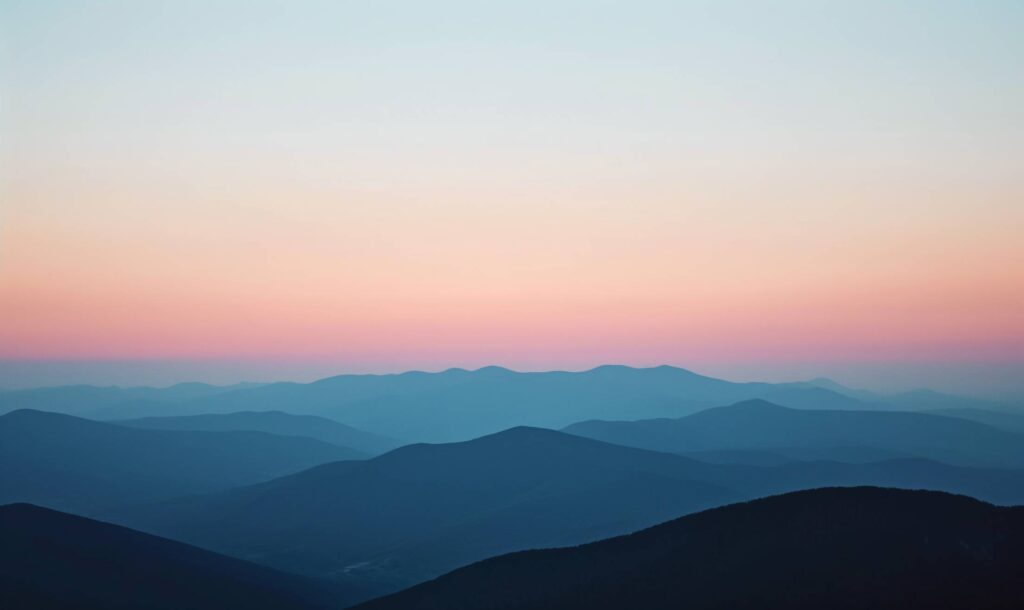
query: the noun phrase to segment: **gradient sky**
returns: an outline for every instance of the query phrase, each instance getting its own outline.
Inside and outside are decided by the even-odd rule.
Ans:
[[[0,369],[0,386],[25,385],[28,370],[67,371],[68,362],[126,371],[119,363],[151,362],[169,383],[185,375],[220,381],[317,371],[386,371],[498,363],[523,369],[581,368],[600,363],[671,364],[754,377],[894,370],[918,371],[911,385],[943,385],[951,370],[999,373],[1005,391],[1024,377],[1024,5],[1017,1],[827,2],[252,2],[65,2],[0,0]],[[31,383],[82,381],[56,371]]]

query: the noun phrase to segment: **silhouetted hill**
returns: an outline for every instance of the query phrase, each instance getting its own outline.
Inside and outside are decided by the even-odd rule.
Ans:
[[[353,597],[339,585],[295,576],[133,530],[27,504],[0,505],[0,601],[4,610],[113,610],[117,609],[222,610],[227,608],[268,609],[343,608]]]
[[[972,421],[923,413],[792,409],[759,400],[754,400],[708,410],[678,419],[659,419],[635,421],[586,421],[565,428],[566,432],[619,444],[661,451],[679,452],[735,450],[762,450],[775,451],[841,448],[863,448],[939,460],[954,464],[1005,467],[1024,467],[1024,437]]]
[[[170,430],[191,430],[224,431],[236,430],[265,432],[280,435],[309,437],[358,451],[370,455],[375,455],[402,446],[402,442],[360,430],[323,417],[304,415],[295,415],[277,411],[260,412],[246,411],[236,413],[170,417],[154,417],[131,420],[120,420],[112,423],[138,428]]]
[[[619,446],[548,430],[521,427],[470,441],[441,445],[409,445],[368,461],[326,464],[301,473],[246,488],[119,511],[106,515],[116,522],[294,572],[372,583],[388,589],[421,581],[463,564],[512,550],[573,544],[633,531],[671,517],[741,499],[828,485],[880,485],[955,491],[1002,503],[1024,502],[1024,471],[956,467],[924,460],[896,460],[867,464],[828,462],[793,462],[770,468],[702,462],[674,455]]]
[[[0,503],[27,502],[88,514],[95,510],[121,504],[165,499],[193,493],[208,492],[255,483],[331,461],[356,458],[362,455],[352,450],[312,439],[243,431],[215,432],[144,430],[87,420],[67,415],[20,409],[0,417]]]
[[[1019,583],[1024,564],[1024,508],[998,508],[969,498],[941,493],[870,488],[848,488],[805,491],[719,508],[681,518],[634,534],[574,548],[522,552],[486,560],[402,592],[357,607],[361,610],[409,609],[426,610],[513,610],[690,609],[883,610],[982,610],[1024,608],[1024,590]]]

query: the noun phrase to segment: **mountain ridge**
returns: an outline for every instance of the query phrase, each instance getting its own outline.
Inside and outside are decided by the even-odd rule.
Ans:
[[[917,458],[855,465],[836,462],[792,462],[773,467],[707,463],[677,455],[621,446],[560,432],[523,426],[472,440],[445,444],[411,444],[366,461],[330,463],[249,487],[108,513],[108,520],[298,573],[361,582],[368,580],[390,590],[440,575],[444,571],[488,556],[516,549],[578,543],[635,530],[681,514],[750,498],[825,485],[877,485],[957,491],[1005,504],[1024,502],[1024,471],[956,467]]]
[[[160,500],[188,494],[210,492],[267,480],[327,462],[365,457],[358,452],[314,439],[284,436],[252,431],[179,431],[138,429],[56,413],[23,409],[0,416],[0,502],[29,502],[84,514],[128,503]]]
[[[679,418],[644,419],[631,421],[590,420],[566,426],[563,431],[619,444],[669,452],[750,449],[764,450],[837,446],[861,446],[904,453],[960,465],[1024,468],[1024,436],[976,421],[921,412],[795,409],[759,399],[709,409]]]
[[[356,598],[340,585],[283,573],[261,566],[127,528],[25,503],[0,505],[0,599],[7,610],[46,610],[96,608],[112,609],[147,608],[155,610],[219,610],[230,607],[307,610],[337,608]]]
[[[575,547],[517,552],[485,560],[406,590],[355,607],[360,610],[459,608],[463,610],[597,610],[635,607],[656,610],[684,607],[699,610],[715,608],[790,610],[876,608],[887,610],[922,609],[1007,610],[1024,604],[1024,591],[1017,585],[1020,568],[1024,568],[1024,508],[998,508],[969,498],[943,493],[862,487],[818,489],[787,494],[706,510],[627,535]]]

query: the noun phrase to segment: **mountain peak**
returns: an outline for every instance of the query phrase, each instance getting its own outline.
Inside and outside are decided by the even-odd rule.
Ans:
[[[495,365],[489,365],[477,369],[473,372],[480,374],[505,374],[516,373],[510,369],[501,366]]]
[[[762,399],[749,399],[720,408],[724,409],[735,410],[758,411],[791,411],[793,409]]]

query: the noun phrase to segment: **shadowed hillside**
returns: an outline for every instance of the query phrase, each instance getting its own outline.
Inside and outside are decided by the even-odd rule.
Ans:
[[[1024,564],[1024,508],[999,508],[964,497],[939,493],[871,488],[849,488],[806,491],[705,511],[629,535],[574,548],[523,552],[490,559],[397,594],[359,606],[360,610],[418,609],[505,610],[695,609],[864,609],[1007,609],[1024,607],[1024,592],[1019,580]]]
[[[179,543],[112,525],[27,504],[0,505],[0,599],[5,610],[105,610],[146,608],[156,610],[222,610],[226,608],[269,609],[324,609],[345,607],[352,594],[338,585],[290,575]]]

